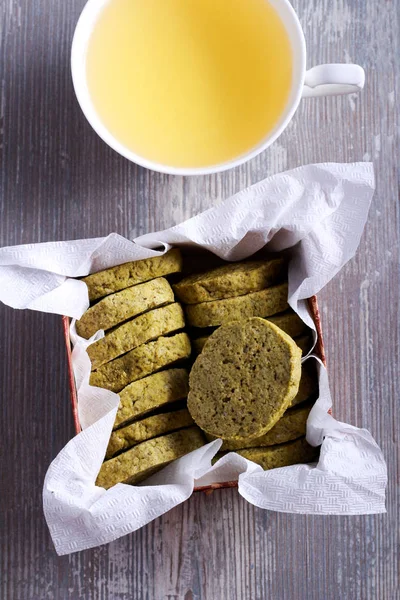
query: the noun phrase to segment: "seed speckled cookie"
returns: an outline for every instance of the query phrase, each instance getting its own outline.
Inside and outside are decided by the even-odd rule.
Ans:
[[[126,263],[98,272],[83,278],[83,281],[87,284],[90,302],[98,299],[126,288],[160,277],[179,272],[182,270],[182,257],[179,249],[172,249],[164,255]]]
[[[111,435],[106,454],[107,459],[124,450],[126,450],[139,443],[152,438],[193,425],[193,421],[187,409],[183,409],[175,411],[151,416],[115,431]]]
[[[172,287],[179,300],[187,304],[192,304],[206,302],[238,296],[261,290],[277,282],[283,274],[285,262],[283,258],[275,258],[270,260],[232,263],[225,265],[202,274],[194,274],[187,277]]]
[[[166,306],[149,311],[118,327],[103,338],[88,347],[87,351],[91,360],[93,371],[104,364],[142,344],[149,342],[159,337],[181,329],[185,326],[184,314],[180,304],[174,303]]]
[[[186,398],[189,390],[189,375],[187,369],[175,368],[158,372],[143,378],[128,385],[120,393],[120,404],[117,413],[114,425],[114,429],[119,427],[133,420],[143,416],[156,409],[177,401]]]
[[[282,311],[287,308],[287,299],[288,287],[286,282],[266,289],[248,294],[242,296],[189,305],[185,306],[185,311],[188,324],[195,327],[202,327],[218,326],[248,317],[266,317]]]
[[[128,288],[106,297],[93,306],[88,309],[76,323],[76,329],[79,336],[88,339],[100,329],[107,330],[129,319],[154,308],[174,302],[174,295],[171,287],[167,280],[163,278],[158,278],[145,283]]]
[[[224,440],[220,450],[223,451],[235,451],[239,449],[274,446],[278,444],[282,444],[306,435],[306,425],[311,406],[307,405],[287,410],[275,426],[262,436],[248,440]],[[217,439],[216,437],[206,434],[207,439],[210,441]]]
[[[136,484],[174,460],[179,458],[205,444],[205,439],[201,431],[196,427],[190,427],[170,434],[145,441],[125,452],[103,463],[96,481],[96,485],[107,489],[118,483]]]
[[[301,438],[287,443],[269,447],[243,449],[236,452],[242,456],[258,464],[265,470],[298,464],[312,462],[318,457],[319,449],[311,446],[306,442],[305,438]]]
[[[189,382],[188,408],[195,422],[207,433],[227,439],[248,439],[262,435],[272,428],[290,405],[298,390],[301,372],[301,351],[287,334],[266,320],[259,318],[251,318],[222,326],[211,335],[202,352],[197,358],[190,373]]]
[[[269,317],[266,319],[271,322],[287,333],[289,335],[294,338],[298,346],[303,350],[303,354],[308,352],[308,351],[311,346],[311,340],[309,336],[296,337],[308,329],[306,325],[294,311],[289,310],[281,314]],[[199,354],[202,350],[207,340],[213,331],[212,327],[210,330],[205,329],[207,334],[192,338],[192,344],[195,354]],[[243,315],[242,318],[244,318],[248,315]]]
[[[127,386],[130,382],[135,381],[175,363],[181,360],[187,359],[190,355],[191,349],[189,337],[184,332],[170,337],[161,337],[155,341],[144,344],[132,350],[126,354],[104,365],[97,370],[92,372],[90,379],[90,385],[107,389],[117,393]]]

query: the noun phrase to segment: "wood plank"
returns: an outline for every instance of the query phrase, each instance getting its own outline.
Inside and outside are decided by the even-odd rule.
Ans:
[[[397,2],[350,0],[295,0],[308,43],[308,66],[323,62],[358,62],[367,69],[366,90],[359,96],[304,100],[290,126],[272,148],[242,167],[211,177],[184,178],[155,174],[129,163],[107,148],[86,122],[74,97],[69,69],[69,55],[73,29],[85,1],[11,0],[0,5],[1,116],[0,245],[105,235],[114,230],[130,237],[176,224],[270,174],[310,162],[374,160],[377,177],[377,190],[358,254],[319,296],[334,398],[334,413],[339,419],[370,429],[383,450],[389,466],[388,515],[323,518],[272,513],[250,506],[232,489],[197,495],[143,529],[103,547],[60,558],[54,552],[41,509],[42,479],[51,460],[73,434],[61,324],[59,317],[16,311],[0,305],[0,486],[2,497],[0,516],[0,597],[9,600],[44,598],[210,600],[228,599],[391,600],[398,597],[399,491],[398,412],[399,334],[399,204],[398,199],[399,117],[396,103],[399,95],[399,23]]]

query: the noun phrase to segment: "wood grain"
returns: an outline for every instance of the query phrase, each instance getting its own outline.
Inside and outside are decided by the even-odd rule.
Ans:
[[[399,409],[398,374],[400,370],[399,337],[399,116],[398,111],[400,38],[398,6],[394,0],[298,0],[294,1],[308,41],[308,65],[324,62],[358,62],[367,69],[366,90],[359,96],[304,100],[291,125],[273,147],[246,165],[221,175],[188,179],[155,174],[127,162],[105,146],[87,124],[74,97],[69,70],[69,54],[73,30],[85,0],[5,0],[0,3],[1,69],[1,194],[0,245],[105,235],[114,230],[129,237],[176,224],[272,173],[311,162],[374,160],[378,188],[358,254],[319,296],[334,399],[334,414],[341,420],[369,429],[382,447],[389,466],[388,515],[326,518],[279,514],[260,510],[244,502],[234,489],[199,494],[141,530],[107,546],[61,558],[55,555],[42,513],[41,490],[47,466],[74,433],[69,400],[65,354],[60,317],[0,308],[0,429],[1,548],[0,553],[0,598],[6,600],[55,599],[254,600],[395,600],[399,597]]]

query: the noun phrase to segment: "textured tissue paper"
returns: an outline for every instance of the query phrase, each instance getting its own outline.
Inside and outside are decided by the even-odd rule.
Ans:
[[[187,499],[195,486],[238,479],[238,492],[249,502],[259,507],[282,512],[329,515],[385,513],[386,466],[381,451],[368,431],[339,422],[328,414],[331,402],[327,373],[323,365],[319,365],[320,395],[310,414],[307,425],[307,440],[314,445],[323,444],[318,464],[289,466],[264,472],[260,467],[232,452],[211,468],[211,460],[220,447],[220,440],[214,441],[173,463],[138,488],[120,483],[107,491],[94,485],[103,459],[119,401],[118,395],[89,385],[90,363],[86,350],[88,343],[76,335],[73,320],[70,333],[74,348],[72,356],[78,393],[79,417],[83,431],[71,440],[50,465],[45,479],[43,494],[44,511],[56,550],[61,555],[106,543],[135,530]],[[239,193],[209,210],[165,231],[144,235],[132,242],[114,233],[104,238],[27,245],[0,249],[0,300],[15,308],[27,308],[79,318],[88,306],[87,288],[83,282],[71,279],[125,262],[154,256],[161,253],[151,249],[186,244],[201,246],[228,260],[238,260],[248,257],[266,245],[273,252],[296,246],[289,267],[289,304],[313,328],[304,300],[319,292],[355,253],[366,221],[374,189],[373,167],[370,163],[342,164],[329,163],[302,167],[269,178]],[[311,355],[305,360],[318,360]]]

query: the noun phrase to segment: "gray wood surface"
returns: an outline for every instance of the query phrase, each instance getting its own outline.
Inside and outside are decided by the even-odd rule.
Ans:
[[[399,112],[399,5],[397,0],[294,0],[308,43],[308,66],[323,62],[359,62],[367,71],[366,89],[360,96],[304,100],[290,126],[275,145],[245,166],[217,176],[186,179],[155,174],[135,166],[108,149],[87,124],[74,97],[69,70],[69,55],[73,29],[85,0],[1,0],[0,5],[1,51],[1,182],[0,245],[6,245],[106,235],[113,230],[129,237],[176,224],[268,175],[308,162],[374,160],[378,187],[358,254],[320,295],[326,346],[334,397],[334,414],[341,420],[370,429],[383,449],[389,468],[387,515],[325,518],[272,513],[249,506],[234,490],[220,490],[211,495],[199,494],[146,527],[107,546],[61,558],[55,555],[42,513],[41,490],[47,466],[73,434],[60,317],[0,307],[0,537],[0,599],[5,600],[55,599],[242,600],[392,600],[400,598],[399,585],[399,327]]]

